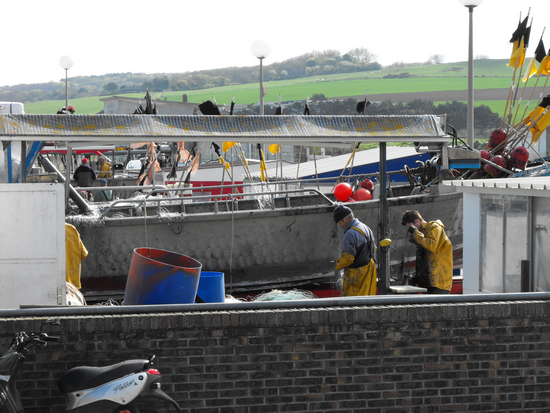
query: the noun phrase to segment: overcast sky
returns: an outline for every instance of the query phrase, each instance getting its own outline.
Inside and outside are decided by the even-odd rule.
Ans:
[[[363,47],[375,54],[382,66],[398,62],[423,62],[435,54],[443,55],[445,62],[466,61],[468,56],[468,10],[457,0],[349,0],[338,2],[319,2],[303,0],[207,0],[203,1],[159,0],[143,2],[124,0],[108,0],[51,2],[46,0],[4,0],[2,6],[2,54],[0,72],[0,86],[27,83],[39,83],[64,79],[65,73],[59,64],[59,58],[67,54],[75,63],[68,72],[69,76],[85,76],[124,72],[145,73],[173,73],[236,66],[252,66],[259,63],[251,51],[251,45],[259,38],[271,46],[271,54],[263,61],[267,65],[316,50],[337,49],[343,54],[354,48]],[[550,0],[485,0],[474,11],[474,56],[483,55],[493,59],[509,58],[511,51],[510,38],[518,23],[529,11],[533,19],[528,58],[532,56],[550,16]],[[550,48],[550,28],[543,37],[546,49]]]

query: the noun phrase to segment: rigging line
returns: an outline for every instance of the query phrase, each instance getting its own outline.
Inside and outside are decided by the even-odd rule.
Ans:
[[[231,239],[230,258],[229,262],[230,280],[230,295],[233,295],[233,281],[232,262],[234,247],[234,221],[235,203],[232,194],[231,195],[232,202],[231,217]]]
[[[144,221],[145,239],[145,247],[148,247],[148,243],[147,226],[147,204],[145,201],[144,206]]]

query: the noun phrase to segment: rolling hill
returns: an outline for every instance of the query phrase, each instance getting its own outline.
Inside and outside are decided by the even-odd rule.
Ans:
[[[264,102],[278,102],[280,94],[283,101],[302,100],[315,94],[322,94],[331,99],[352,97],[363,98],[368,90],[369,100],[373,102],[390,100],[395,103],[401,102],[405,103],[415,99],[431,100],[436,103],[451,101],[467,101],[467,62],[457,62],[444,64],[411,66],[363,72],[313,76],[264,82],[267,92]],[[475,106],[484,104],[502,116],[510,89],[510,81],[515,71],[506,65],[507,60],[487,60],[475,61]],[[199,103],[214,97],[219,105],[229,104],[234,95],[236,104],[255,104],[259,99],[259,83],[242,84],[198,90],[154,92],[152,98],[180,101],[185,93],[189,102]],[[100,112],[103,108],[103,103],[99,100],[107,96],[95,96],[70,100],[80,114],[91,114]],[[27,113],[54,113],[65,104],[64,100],[52,100],[24,104]],[[524,95],[523,101],[527,101],[531,95],[537,100],[547,79],[543,77],[539,80],[537,89],[533,91],[537,77],[527,81],[527,88],[522,82],[517,92]],[[131,93],[124,96],[143,98],[146,90],[141,93]]]

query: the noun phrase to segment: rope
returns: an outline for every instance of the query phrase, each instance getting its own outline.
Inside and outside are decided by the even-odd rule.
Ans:
[[[145,201],[144,206],[144,221],[145,239],[145,247],[148,247],[148,243],[147,228],[147,205]]]
[[[235,213],[234,207],[234,203],[233,196],[231,193],[232,202],[231,217],[231,239],[230,258],[229,262],[230,280],[230,295],[234,294],[233,293],[233,280],[232,265],[232,261],[234,249],[234,211]]]

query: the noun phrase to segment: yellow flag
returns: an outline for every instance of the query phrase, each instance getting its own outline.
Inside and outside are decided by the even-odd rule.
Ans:
[[[548,55],[543,58],[543,59],[539,65],[539,67],[536,73],[536,75],[540,77],[542,75],[549,75],[550,73],[550,60]]]
[[[510,59],[509,66],[511,66],[515,68],[516,69],[523,65],[525,59],[525,55],[526,51],[524,44],[524,40],[522,37],[519,47],[513,51],[512,55]],[[516,43],[517,42],[514,42],[514,47]]]
[[[246,166],[247,168],[248,166],[248,160],[246,158],[244,151],[241,150],[242,158],[243,161]]]
[[[542,133],[550,124],[550,110],[545,113],[543,112],[547,110],[547,108],[540,107],[536,107],[534,119],[535,121],[541,114],[542,116],[534,125],[531,129],[532,136],[531,141],[536,144]]]
[[[515,40],[512,45],[512,51],[511,56],[509,61],[508,66],[514,66],[516,59],[514,59],[514,55],[518,49],[519,45],[519,40]]]
[[[537,73],[537,69],[535,64],[536,58],[535,60],[535,56],[533,56],[528,65],[526,70],[525,75],[522,80],[524,82],[525,82],[531,77]]]
[[[230,148],[237,145],[237,142],[223,142],[222,144],[222,148],[223,152],[227,152]]]
[[[523,119],[523,121],[527,126],[531,124],[534,118],[535,112],[538,107],[534,109]]]
[[[279,144],[272,144],[268,146],[268,149],[272,154],[279,153],[281,149],[281,145]]]
[[[264,160],[263,159],[260,163],[261,179],[261,180],[265,182],[266,181],[267,171],[266,173],[267,168]]]

